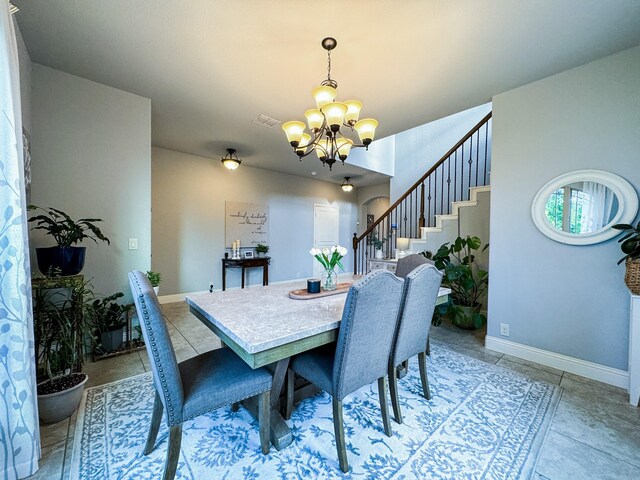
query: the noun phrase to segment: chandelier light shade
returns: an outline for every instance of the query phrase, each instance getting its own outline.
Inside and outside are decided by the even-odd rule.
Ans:
[[[350,192],[353,190],[354,186],[351,182],[350,179],[350,177],[344,177],[344,180],[341,185],[342,190],[346,192]]]
[[[307,125],[300,121],[292,121],[284,123],[282,127],[290,144],[300,159],[315,151],[319,159],[331,170],[334,163],[339,159],[344,164],[352,148],[363,147],[368,148],[375,136],[375,132],[378,122],[374,119],[370,118],[359,120],[360,113],[363,106],[359,100],[349,100],[345,102],[337,101],[337,82],[331,78],[331,51],[337,46],[337,42],[334,38],[328,37],[322,40],[322,47],[327,50],[328,60],[327,79],[322,81],[320,85],[312,90],[312,95],[315,100],[317,108],[308,109],[305,113]],[[344,133],[356,132],[361,143],[357,144]],[[311,134],[305,132],[307,126]]]
[[[237,157],[235,149],[229,148],[227,150],[227,154],[223,157],[221,159],[222,164],[229,170],[234,170],[238,168],[241,164],[241,160]]]

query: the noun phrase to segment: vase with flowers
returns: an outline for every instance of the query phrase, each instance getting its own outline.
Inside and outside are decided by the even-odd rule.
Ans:
[[[337,289],[337,274],[335,271],[336,265],[344,272],[344,268],[340,260],[347,254],[347,249],[339,245],[329,248],[320,249],[316,248],[312,248],[309,253],[313,256],[320,262],[324,269],[324,273],[322,275],[322,288],[326,291],[331,291]]]

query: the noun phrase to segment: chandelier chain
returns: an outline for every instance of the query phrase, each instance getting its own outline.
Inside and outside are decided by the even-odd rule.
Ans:
[[[327,80],[331,81],[331,50],[328,50],[328,69]]]

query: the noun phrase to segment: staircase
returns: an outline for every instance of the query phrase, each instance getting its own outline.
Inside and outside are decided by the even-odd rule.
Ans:
[[[354,274],[365,274],[367,269],[367,260],[375,257],[375,251],[370,241],[373,235],[380,239],[386,239],[383,249],[385,258],[394,258],[397,238],[419,239],[421,235],[421,228],[425,228],[426,238],[426,249],[434,251],[444,242],[453,240],[458,235],[463,217],[467,221],[473,223],[473,208],[488,208],[492,113],[489,113],[458,142],[437,162],[382,215],[359,236],[354,233],[353,241],[354,261]],[[487,234],[483,241],[488,241],[488,224]]]

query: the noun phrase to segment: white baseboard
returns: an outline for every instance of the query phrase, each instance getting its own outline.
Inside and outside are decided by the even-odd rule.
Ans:
[[[163,304],[179,302],[183,302],[186,296],[208,292],[208,290],[204,291],[192,292],[158,296],[159,304]],[[338,275],[338,281],[346,282],[351,280],[354,272],[340,272]],[[268,285],[275,285],[296,282],[305,282],[306,278],[304,279],[294,279],[272,282]],[[262,284],[254,284],[248,285],[244,288],[251,288],[262,287]],[[228,290],[232,290],[241,288],[240,286],[226,288]],[[214,289],[213,291],[217,292],[221,291],[221,289]]]
[[[628,390],[629,386],[629,377],[628,372],[560,354],[490,336],[485,336],[485,348],[527,360],[585,377]]]

